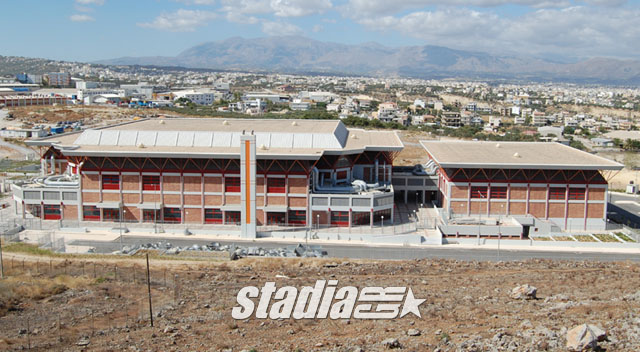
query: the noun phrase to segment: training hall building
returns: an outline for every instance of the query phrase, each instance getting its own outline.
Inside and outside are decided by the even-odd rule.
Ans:
[[[391,175],[394,157],[404,148],[396,132],[349,129],[341,122],[336,120],[168,119],[149,119],[26,141],[41,148],[43,175],[30,184],[14,185],[14,198],[24,211],[49,220],[70,220],[82,222],[115,222],[142,223],[149,222],[186,224],[237,225],[241,222],[241,190],[245,181],[240,163],[241,139],[248,135],[255,135],[255,182],[255,217],[257,226],[371,226],[384,218],[388,224],[393,221],[393,189]]]
[[[603,172],[622,169],[624,165],[557,143],[506,142],[450,141],[421,141],[431,163],[437,165],[437,204],[441,207],[443,216],[448,219],[465,218],[487,219],[511,217],[519,220],[522,224],[525,237],[537,230],[539,224],[546,223],[557,229],[575,231],[604,230],[606,225],[608,183]]]

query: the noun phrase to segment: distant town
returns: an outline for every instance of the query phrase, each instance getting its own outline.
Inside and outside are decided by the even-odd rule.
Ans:
[[[166,113],[226,117],[261,116],[267,118],[340,118],[348,126],[420,130],[442,135],[473,139],[493,140],[557,141],[580,149],[609,148],[637,149],[639,145],[640,88],[634,87],[598,87],[559,83],[535,84],[515,84],[454,80],[429,80],[402,78],[351,77],[195,70],[166,67],[110,66],[9,57],[3,57],[5,75],[0,78],[0,105],[9,108],[46,105],[69,105],[115,107],[143,109],[160,108]],[[45,126],[21,129],[4,128],[0,134],[4,137],[40,136],[61,132],[72,126]],[[27,68],[31,71],[7,74],[7,69]]]

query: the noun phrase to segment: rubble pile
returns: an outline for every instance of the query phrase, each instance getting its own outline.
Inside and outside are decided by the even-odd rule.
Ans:
[[[324,257],[328,254],[318,246],[308,246],[302,245],[273,248],[265,248],[257,246],[222,245],[217,242],[213,242],[203,245],[195,244],[188,246],[175,246],[169,242],[164,242],[160,242],[129,246],[124,246],[122,250],[113,252],[113,254],[119,254],[134,255],[141,250],[155,250],[160,252],[160,254],[172,255],[176,255],[182,252],[192,251],[203,252],[228,252],[232,261],[243,257],[319,257]]]

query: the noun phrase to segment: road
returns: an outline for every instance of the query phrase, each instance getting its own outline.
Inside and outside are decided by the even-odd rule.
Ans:
[[[615,221],[629,226],[633,228],[640,228],[640,206],[639,199],[637,195],[614,193],[610,193],[610,202],[608,206],[609,217]]]
[[[640,254],[616,253],[591,253],[536,251],[531,250],[521,251],[501,249],[499,260],[496,250],[459,248],[443,248],[431,247],[427,248],[405,247],[383,247],[359,245],[331,244],[316,245],[326,251],[329,257],[339,258],[408,260],[426,258],[439,258],[470,261],[512,261],[532,259],[545,259],[579,261],[585,260],[590,261],[640,261]],[[70,245],[89,246],[95,247],[97,253],[110,253],[120,249],[119,239],[113,242],[80,240],[69,243]],[[285,241],[279,242],[255,242],[243,240],[231,241],[224,241],[212,240],[221,244],[235,244],[241,246],[259,246],[265,248],[274,248],[290,246],[294,246],[298,243]],[[126,245],[153,243],[161,241],[158,237],[129,237],[125,235],[122,242]],[[190,246],[194,244],[203,245],[213,241],[183,238],[166,240],[162,242],[169,242],[174,246]]]
[[[26,157],[31,155],[32,159],[37,154],[32,150],[28,148],[10,143],[3,140],[5,139],[0,138],[0,146],[4,146],[12,149],[22,154]],[[5,118],[8,114],[8,110],[4,109],[0,109],[0,127],[19,126],[19,123],[11,121],[5,120]]]

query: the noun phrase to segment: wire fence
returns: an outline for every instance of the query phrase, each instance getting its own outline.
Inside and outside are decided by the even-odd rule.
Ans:
[[[20,286],[19,292],[25,296],[36,299],[46,291],[56,296],[58,301],[79,300],[82,304],[69,305],[52,313],[51,307],[43,307],[39,304],[19,314],[8,314],[3,317],[3,325],[15,328],[13,332],[5,331],[2,335],[15,335],[14,349],[60,350],[65,346],[75,345],[82,346],[85,340],[97,335],[104,335],[110,332],[149,326],[151,322],[151,313],[147,288],[147,272],[146,265],[137,263],[113,263],[88,260],[71,260],[56,258],[28,259],[17,255],[5,253],[2,260],[4,280],[0,281],[0,295],[11,296],[10,283]],[[177,274],[164,267],[155,267],[151,264],[149,272],[149,283],[151,290],[151,304],[154,318],[158,318],[165,312],[180,304],[187,294],[181,284],[181,277],[188,274]],[[73,287],[82,289],[68,290]]]

